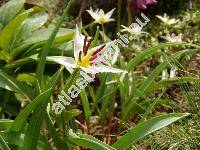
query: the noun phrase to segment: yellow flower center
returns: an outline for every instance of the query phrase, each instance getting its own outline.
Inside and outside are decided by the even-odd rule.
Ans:
[[[76,64],[81,67],[88,68],[91,66],[91,61],[89,60],[91,57],[94,51],[92,50],[90,50],[90,51],[85,57],[82,53],[81,57],[80,55],[81,59],[76,61]]]
[[[107,21],[104,17],[100,17],[98,21],[100,24],[103,24],[107,22]]]

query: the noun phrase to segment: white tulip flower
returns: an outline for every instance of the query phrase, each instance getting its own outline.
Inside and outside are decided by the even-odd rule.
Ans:
[[[110,11],[109,12],[105,14],[105,13],[101,8],[100,10],[98,9],[94,11],[93,10],[90,6],[90,10],[87,10],[87,11],[95,21],[95,23],[103,24],[111,21],[113,21],[115,20],[111,18],[112,15],[115,9],[115,8]]]
[[[65,66],[67,68],[79,68],[83,70],[83,71],[87,73],[94,74],[101,72],[120,73],[125,72],[124,70],[118,69],[105,65],[106,63],[102,61],[103,60],[98,58],[102,56],[100,55],[108,50],[109,50],[110,46],[116,42],[114,41],[92,48],[93,49],[89,49],[89,47],[91,43],[91,39],[79,33],[79,30],[77,26],[76,29],[74,40],[74,58],[70,57],[60,56],[51,56],[47,58],[48,60],[53,61]]]
[[[128,32],[132,35],[137,36],[143,33],[147,33],[140,30],[142,30],[142,27],[137,24],[134,24],[132,25],[128,27],[127,27],[123,25],[120,25],[124,28],[120,31],[124,32]]]
[[[168,34],[163,38],[165,39],[169,42],[182,42],[182,34],[179,34],[177,37],[174,33],[170,34],[172,35]]]
[[[175,24],[180,21],[178,20],[180,19],[176,20],[175,18],[171,19],[170,20],[169,15],[168,17],[166,13],[165,12],[164,16],[156,15],[157,19],[158,18],[165,23],[169,25]]]

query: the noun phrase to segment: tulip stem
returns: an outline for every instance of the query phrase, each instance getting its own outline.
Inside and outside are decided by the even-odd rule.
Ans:
[[[104,25],[102,23],[102,27],[103,37],[103,41],[105,44],[106,37],[105,39],[106,35],[105,37],[105,32]]]
[[[117,32],[120,32],[121,24],[121,12],[122,0],[118,0],[118,4],[117,17]]]
[[[95,24],[93,23],[95,22],[92,22],[82,28],[81,30],[85,30]]]

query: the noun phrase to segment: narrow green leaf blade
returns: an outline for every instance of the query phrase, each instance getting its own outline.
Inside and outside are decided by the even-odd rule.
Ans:
[[[125,150],[140,139],[156,131],[161,129],[161,128],[165,127],[174,122],[180,119],[189,115],[190,114],[182,113],[184,114],[178,113],[174,114],[170,114],[159,116],[153,118],[143,122],[139,124],[135,127],[131,129],[124,135],[115,143],[114,143],[113,147],[117,149],[118,150]]]
[[[10,150],[9,146],[7,144],[1,135],[0,133],[0,143],[3,149],[4,150]]]
[[[20,113],[15,120],[15,121],[11,127],[11,129],[10,130],[14,132],[20,132],[22,129],[23,124],[25,123],[28,117],[31,113],[37,104],[40,103],[40,102],[45,100],[50,95],[51,91],[51,89],[50,89],[46,91],[41,94],[32,101],[26,106],[22,112],[20,112]]]
[[[126,69],[128,71],[130,71],[143,60],[147,57],[151,56],[153,54],[159,50],[159,49],[172,46],[196,46],[190,43],[173,42],[172,43],[168,42],[170,43],[164,43],[163,45],[163,43],[153,47],[147,49],[142,52],[135,57],[131,60],[129,62]]]
[[[77,135],[79,136],[73,138],[69,138],[69,141],[79,146],[81,146],[85,148],[88,148],[94,150],[114,150],[116,149],[104,143],[97,139],[92,136],[84,134],[80,135]]]

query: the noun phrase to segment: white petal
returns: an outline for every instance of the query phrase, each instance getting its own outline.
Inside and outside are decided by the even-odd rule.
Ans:
[[[111,18],[112,19],[107,19],[107,22],[115,21],[115,19]]]
[[[127,71],[115,68],[109,66],[101,65],[99,66],[92,66],[91,68],[98,73],[98,72],[102,72],[115,73],[121,73],[126,72],[127,74]]]
[[[93,12],[92,8],[89,8],[91,9],[86,11],[91,15],[92,18],[96,20],[98,17],[99,19],[99,16],[97,12],[98,12],[98,10],[94,11]]]
[[[105,14],[105,18],[108,19],[111,17],[115,9],[116,8],[112,9],[112,10]]]
[[[76,64],[75,63],[74,58],[70,57],[58,56],[51,56],[46,58],[48,59],[46,60],[53,61],[60,64],[66,66],[64,67],[76,68]]]
[[[82,67],[80,67],[83,71],[90,74],[94,74],[98,73],[98,71],[93,69],[93,67],[86,68]]]
[[[106,16],[105,15],[104,11],[101,9],[99,11],[99,15],[102,17]]]
[[[83,50],[83,48],[85,36],[81,34],[80,34],[77,24],[76,26],[76,30],[74,38],[74,54],[75,60],[78,60],[79,52]]]
[[[162,16],[158,15],[155,16],[164,22],[164,18]]]

